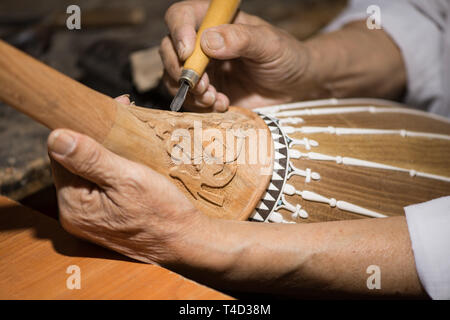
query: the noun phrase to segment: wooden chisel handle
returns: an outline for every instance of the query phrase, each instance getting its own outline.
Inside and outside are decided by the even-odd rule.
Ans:
[[[229,23],[231,22],[240,4],[240,0],[211,0],[208,10],[198,31],[194,50],[191,56],[186,61],[184,65],[184,71],[188,70],[196,74],[187,79],[191,87],[195,86],[195,85],[204,72],[209,62],[209,57],[205,54],[201,48],[200,42],[203,31],[209,28]]]

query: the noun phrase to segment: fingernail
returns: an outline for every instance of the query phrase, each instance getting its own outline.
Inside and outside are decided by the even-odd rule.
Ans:
[[[125,104],[128,104],[130,100],[130,95],[128,94],[125,94],[121,95],[114,99],[117,101]]]
[[[48,141],[48,145],[51,152],[59,155],[64,156],[70,153],[74,149],[76,144],[74,139],[71,135],[66,132],[62,130],[54,130],[50,135]]]
[[[218,50],[222,48],[225,44],[223,36],[219,33],[214,31],[207,31],[205,34],[205,38],[206,46],[211,49],[214,50]]]
[[[177,42],[177,48],[178,56],[181,58],[185,57],[184,56],[185,50],[185,46],[183,42],[183,40],[182,42],[181,40]]]

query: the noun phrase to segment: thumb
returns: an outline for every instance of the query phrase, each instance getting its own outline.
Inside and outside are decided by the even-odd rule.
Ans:
[[[278,43],[280,42],[280,36],[270,26],[262,25],[227,24],[207,29],[202,33],[201,42],[201,46],[206,55],[216,59],[225,60],[242,57],[262,63],[273,61],[280,50]]]
[[[125,160],[109,151],[91,138],[67,129],[57,129],[52,132],[48,139],[48,150],[52,158],[72,173],[92,182],[100,186],[107,187],[112,186],[120,175],[117,168],[126,167],[121,163]]]

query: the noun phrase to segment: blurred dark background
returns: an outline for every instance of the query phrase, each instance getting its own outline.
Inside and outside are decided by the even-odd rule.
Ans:
[[[158,81],[162,71],[156,48],[167,32],[164,22],[164,14],[168,7],[176,1],[168,0],[40,0],[0,0],[0,38],[23,50],[56,69],[96,90],[112,96],[128,93],[137,105],[154,108],[167,109],[171,98]],[[0,193],[47,214],[57,217],[55,193],[52,183],[46,146],[46,141],[49,130],[0,102]],[[242,0],[241,10],[259,16],[277,26],[286,30],[301,40],[305,39],[317,33],[345,7],[347,0]],[[66,19],[70,16],[66,12],[68,5],[78,5],[81,10],[81,30],[67,30]]]

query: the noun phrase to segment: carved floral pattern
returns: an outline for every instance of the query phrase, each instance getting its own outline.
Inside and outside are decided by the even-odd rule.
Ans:
[[[148,113],[134,108],[129,111],[149,127],[164,145],[166,151],[173,165],[169,168],[169,174],[172,178],[180,180],[195,200],[200,198],[219,207],[223,207],[224,197],[223,193],[213,190],[225,188],[234,178],[238,169],[237,161],[245,144],[246,136],[245,132],[254,127],[249,119],[243,115],[235,113],[229,113],[224,121],[223,115],[211,114],[198,114],[163,112]],[[215,130],[213,135],[205,139],[204,130]],[[184,161],[172,155],[177,147],[178,153],[184,156]],[[177,137],[173,134],[178,130],[185,130],[186,134]],[[181,138],[190,139],[186,144],[181,143]],[[221,148],[225,151],[220,154],[214,153]],[[233,140],[224,142],[231,136]],[[200,133],[200,138],[196,136]]]

